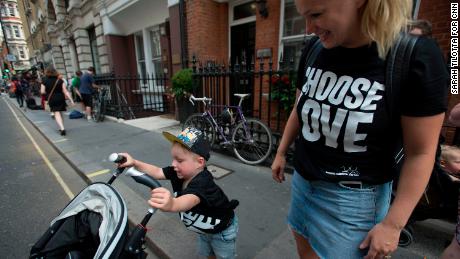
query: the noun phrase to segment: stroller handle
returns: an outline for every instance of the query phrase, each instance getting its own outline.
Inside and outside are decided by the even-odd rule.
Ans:
[[[116,153],[112,153],[109,157],[109,159],[110,161],[115,163],[122,164],[126,162],[126,158],[123,156]]]
[[[150,189],[154,189],[162,186],[161,185],[157,180],[156,180],[149,175],[146,174],[137,170],[133,167],[131,167],[124,173],[127,175],[132,177],[135,181],[144,185],[150,188]]]

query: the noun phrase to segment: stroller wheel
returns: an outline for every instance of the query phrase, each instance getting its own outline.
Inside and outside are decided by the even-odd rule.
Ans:
[[[413,231],[411,227],[410,226],[406,226],[406,227],[402,229],[400,236],[399,243],[398,245],[401,247],[406,247],[410,245],[413,241]]]

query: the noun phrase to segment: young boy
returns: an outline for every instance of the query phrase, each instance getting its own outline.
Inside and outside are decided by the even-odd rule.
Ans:
[[[172,166],[162,168],[134,159],[128,153],[120,153],[128,160],[119,167],[134,166],[137,170],[147,173],[156,179],[167,179],[171,181],[174,196],[165,188],[157,188],[151,191],[151,197],[148,202],[152,207],[169,212],[179,212],[180,217],[186,228],[199,234],[198,244],[200,254],[209,258],[235,258],[236,244],[236,237],[238,230],[238,220],[234,210],[239,202],[235,200],[230,201],[218,185],[214,182],[213,177],[206,167],[206,162],[209,158],[210,147],[202,132],[194,128],[187,128],[177,136],[164,131],[163,134],[172,144],[171,150]]]
[[[442,169],[450,175],[453,181],[460,182],[460,149],[455,146],[451,146],[441,145],[441,159],[440,161]],[[460,196],[459,198],[459,207],[458,219],[455,234],[453,239],[451,243],[445,250],[442,255],[442,259],[452,258],[460,259]]]

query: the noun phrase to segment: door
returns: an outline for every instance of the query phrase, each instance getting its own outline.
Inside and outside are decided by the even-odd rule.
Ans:
[[[250,65],[255,55],[255,22],[245,23],[246,24],[236,25],[231,27],[231,55],[230,59],[232,67],[235,69],[238,62],[240,73],[237,72],[232,74],[230,80],[231,87],[230,88],[231,105],[237,105],[240,98],[234,97],[233,93],[248,93],[252,95],[244,101],[242,106],[245,115],[252,116],[253,104],[254,75],[247,73],[242,73],[244,64],[246,67],[246,71],[250,71]]]

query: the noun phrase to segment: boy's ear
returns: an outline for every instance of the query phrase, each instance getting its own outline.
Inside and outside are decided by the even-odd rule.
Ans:
[[[199,156],[197,160],[200,165],[200,166],[204,166],[206,162],[206,161],[203,157]]]
[[[440,166],[443,168],[445,168],[446,164],[446,161],[444,160],[440,160]]]

